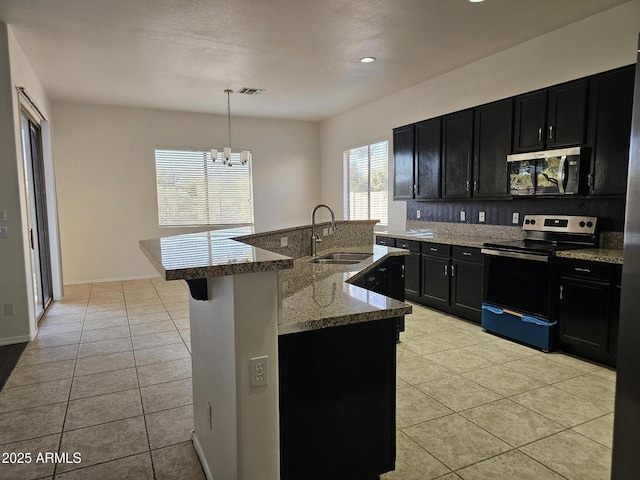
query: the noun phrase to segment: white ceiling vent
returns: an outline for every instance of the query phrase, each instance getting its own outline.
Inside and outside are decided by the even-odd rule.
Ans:
[[[253,95],[257,95],[261,94],[266,90],[264,89],[263,89],[243,87],[237,91],[238,94]]]

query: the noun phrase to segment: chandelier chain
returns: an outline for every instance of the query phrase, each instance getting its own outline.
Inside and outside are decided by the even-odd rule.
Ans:
[[[230,94],[233,92],[230,90],[225,90],[225,93],[227,93],[228,101],[227,100],[228,112],[228,123],[229,143],[229,147],[231,150],[231,126],[230,105]]]

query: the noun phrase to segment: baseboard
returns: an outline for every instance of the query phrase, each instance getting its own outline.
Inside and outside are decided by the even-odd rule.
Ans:
[[[116,278],[100,279],[72,281],[65,282],[65,286],[86,284],[93,283],[103,283],[120,281],[143,280],[148,279],[163,278],[158,275],[148,275],[146,276],[119,277]]]
[[[10,345],[15,344],[27,342],[29,342],[33,340],[30,335],[20,335],[22,336],[17,336],[4,338],[0,338],[0,346]]]
[[[198,457],[204,473],[207,480],[214,480],[210,470],[207,462],[204,456],[204,453],[197,437],[194,431],[192,429],[192,441],[193,445]]]

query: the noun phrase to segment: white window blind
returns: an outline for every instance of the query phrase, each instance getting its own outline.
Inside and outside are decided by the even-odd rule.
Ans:
[[[222,153],[219,152],[215,164],[211,159],[211,151],[167,148],[155,150],[156,173],[159,223],[160,227],[222,225],[250,225],[254,224],[253,192],[251,164],[240,165],[240,153],[232,153],[232,166],[222,165]]]
[[[388,225],[388,141],[354,148],[344,151],[343,157],[344,167],[344,217],[352,220],[373,219],[380,220],[380,225],[384,226]]]

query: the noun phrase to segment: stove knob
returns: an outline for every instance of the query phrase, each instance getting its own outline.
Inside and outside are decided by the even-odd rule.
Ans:
[[[584,228],[586,224],[585,223],[584,221],[580,221],[579,224],[580,227],[583,228]]]
[[[588,221],[586,225],[587,225],[588,228],[592,228],[593,226],[593,222],[589,221]]]
[[[531,223],[532,222],[528,219],[526,219],[525,221],[525,225],[526,223],[527,225]]]
[[[533,219],[530,221],[531,225],[533,225],[537,222],[535,221],[537,220]]]

